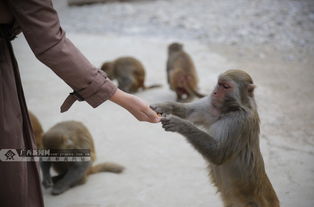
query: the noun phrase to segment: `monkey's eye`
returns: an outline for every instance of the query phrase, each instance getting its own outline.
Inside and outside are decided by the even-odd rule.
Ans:
[[[223,84],[224,89],[229,89],[231,87],[229,85]]]
[[[225,89],[227,89],[232,88],[228,85],[223,83],[218,83],[219,86],[221,86]]]

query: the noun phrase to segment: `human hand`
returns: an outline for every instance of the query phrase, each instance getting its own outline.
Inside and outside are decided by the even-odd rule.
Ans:
[[[140,121],[144,121],[152,123],[156,123],[160,121],[160,117],[158,116],[156,112],[151,109],[148,104],[138,97],[124,92],[119,89],[118,88],[114,95],[110,98],[110,100],[118,104],[128,110],[136,119]]]

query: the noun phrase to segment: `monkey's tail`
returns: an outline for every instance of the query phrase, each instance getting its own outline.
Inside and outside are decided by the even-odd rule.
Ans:
[[[184,81],[187,89],[188,90],[194,95],[199,98],[205,97],[206,95],[200,93],[192,87],[190,82],[192,81],[186,80],[190,77],[186,77],[188,78],[184,80],[186,81]]]
[[[93,174],[101,172],[107,172],[118,173],[122,173],[125,168],[122,166],[118,164],[109,162],[104,162],[106,163],[102,163],[94,165],[89,168],[87,172],[87,175]]]
[[[145,90],[149,89],[162,87],[162,85],[160,84],[152,84],[154,85],[146,86],[144,84],[143,89]]]

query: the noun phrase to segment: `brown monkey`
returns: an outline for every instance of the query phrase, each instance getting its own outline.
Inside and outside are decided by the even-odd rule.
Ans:
[[[50,129],[44,134],[43,139],[43,143],[44,149],[58,149],[62,150],[69,149],[90,149],[91,159],[90,161],[74,162],[41,162],[41,166],[43,175],[43,185],[47,188],[52,186],[52,190],[51,192],[54,196],[62,193],[71,187],[76,185],[85,183],[88,175],[99,172],[106,172],[121,173],[125,168],[115,163],[103,163],[96,165],[92,166],[93,162],[96,158],[95,150],[93,140],[91,135],[87,128],[80,122],[74,121],[66,121],[57,124]],[[51,178],[50,171],[51,165],[59,175]]]
[[[229,70],[219,76],[217,85],[210,97],[206,97],[190,104],[176,103],[171,103],[159,104],[151,106],[157,113],[173,114],[167,115],[161,120],[164,130],[181,133],[192,145],[209,163],[209,169],[212,180],[221,194],[225,207],[279,207],[279,201],[265,171],[263,160],[259,145],[259,118],[253,92],[255,87],[251,78],[246,72],[239,70]],[[197,128],[196,125],[204,126],[204,130]]]
[[[101,66],[101,70],[103,70],[106,74],[107,72],[108,77],[112,80],[116,79],[118,82],[118,87],[122,90],[129,93],[134,93],[138,91],[140,89],[144,89],[142,90],[149,89],[159,87],[161,87],[161,85],[157,84],[149,86],[145,86],[144,81],[145,83],[145,71],[144,67],[140,61],[132,57],[121,57],[111,62],[106,62]]]
[[[167,79],[171,90],[175,91],[177,96],[177,101],[189,101],[195,96],[200,98],[205,96],[197,92],[198,84],[198,79],[195,67],[190,55],[185,52],[182,44],[178,43],[173,43],[168,46],[167,72]]]
[[[39,121],[35,115],[30,111],[28,111],[31,123],[31,125],[33,130],[35,141],[35,145],[36,143],[37,148],[41,149],[43,146],[42,147],[42,142],[43,130],[41,125]]]

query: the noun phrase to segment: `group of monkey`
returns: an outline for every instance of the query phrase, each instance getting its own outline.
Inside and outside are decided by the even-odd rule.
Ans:
[[[254,95],[255,84],[249,74],[241,70],[228,70],[220,75],[216,86],[211,94],[205,97],[197,92],[197,75],[191,57],[183,49],[182,44],[172,43],[168,48],[167,74],[170,88],[176,92],[178,102],[169,102],[151,105],[152,109],[162,116],[161,120],[162,126],[166,131],[176,132],[184,136],[187,140],[204,158],[208,163],[208,169],[212,181],[220,193],[225,207],[280,207],[279,201],[265,170],[264,163],[259,144],[260,122]],[[92,158],[90,162],[64,163],[60,162],[56,163],[47,162],[41,164],[43,176],[43,186],[52,188],[52,194],[59,194],[73,186],[85,182],[87,175],[98,172],[107,171],[118,173],[122,172],[124,168],[116,163],[105,163],[92,166],[95,156],[95,151],[92,137],[85,126],[79,122],[71,121],[59,123],[43,134],[40,124],[34,115],[30,113],[31,121],[34,131],[37,147],[47,149],[91,149]],[[102,68],[111,79],[117,79],[119,88],[127,92],[135,92],[140,88],[144,89],[149,88],[144,86],[145,72],[143,66],[138,60],[130,57],[124,57],[104,64]],[[52,164],[58,175],[51,178],[49,171]],[[204,98],[186,104],[195,96]]]
[[[187,102],[191,101],[195,97],[201,98],[205,96],[198,92],[198,78],[196,70],[193,61],[189,54],[184,51],[182,44],[178,43],[173,43],[168,46],[168,57],[166,69],[167,73],[167,80],[169,84],[171,90],[175,91],[177,97],[177,101],[182,102]],[[141,89],[143,90],[162,86],[157,84],[149,86],[145,86],[145,71],[144,67],[140,61],[135,58],[131,57],[120,57],[113,61],[106,62],[101,66],[101,70],[104,71],[111,80],[117,80],[119,89],[129,93],[135,93]]]

